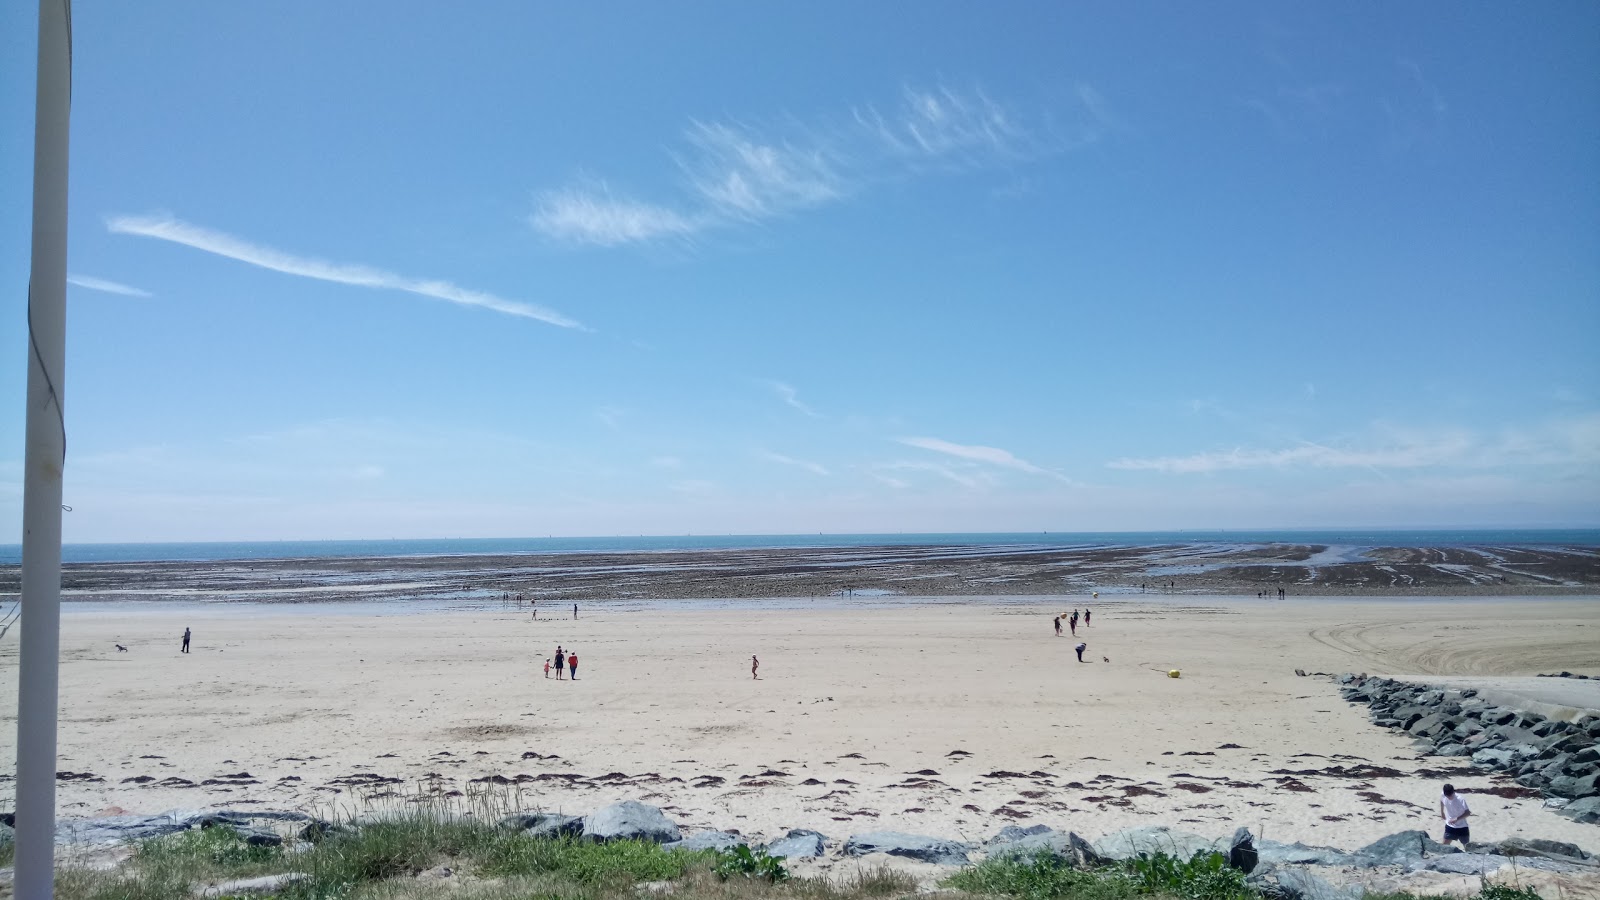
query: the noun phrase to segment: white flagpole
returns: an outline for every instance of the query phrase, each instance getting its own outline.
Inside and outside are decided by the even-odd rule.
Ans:
[[[58,689],[62,482],[65,448],[63,389],[67,231],[68,146],[71,84],[71,49],[70,0],[40,0],[36,109],[31,269],[28,290],[28,367],[25,451],[14,891],[18,900],[47,900],[53,896]]]

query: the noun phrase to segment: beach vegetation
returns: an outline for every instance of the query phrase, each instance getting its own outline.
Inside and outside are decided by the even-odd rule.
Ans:
[[[717,876],[724,880],[737,876],[760,879],[775,883],[787,880],[789,876],[781,858],[768,856],[764,848],[751,849],[747,844],[740,844],[729,850],[719,852],[714,871]]]

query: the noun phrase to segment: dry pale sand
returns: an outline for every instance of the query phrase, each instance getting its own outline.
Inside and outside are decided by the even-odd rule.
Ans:
[[[1243,824],[1270,838],[1352,847],[1405,828],[1435,829],[1439,777],[1282,775],[1364,762],[1411,772],[1460,766],[1463,760],[1417,759],[1408,740],[1369,724],[1363,707],[1347,705],[1327,678],[1296,677],[1294,669],[1416,675],[1525,675],[1562,669],[1600,675],[1600,606],[1592,599],[1258,601],[1254,599],[1104,600],[1096,604],[1084,665],[1074,661],[1071,638],[1052,636],[1051,617],[1087,598],[907,603],[852,609],[840,601],[780,610],[753,600],[717,608],[665,601],[644,611],[587,602],[582,619],[533,620],[516,611],[399,612],[399,607],[118,605],[64,616],[60,769],[98,778],[60,783],[64,815],[244,804],[318,812],[400,800],[421,790],[470,791],[472,779],[495,775],[521,782],[499,787],[501,801],[577,813],[625,797],[665,806],[682,824],[765,836],[804,826],[835,836],[883,828],[981,840],[1007,824],[1045,823],[1095,837],[1129,825],[1163,824],[1217,836]],[[1600,853],[1600,829],[1559,818],[1534,799],[1474,796],[1476,840],[1528,835],[1569,841]],[[577,683],[545,679],[539,665],[561,643],[582,658]],[[15,642],[0,657],[0,691],[15,697]],[[1447,777],[1468,790],[1511,783],[1460,772]],[[183,626],[195,629],[194,653],[177,653]],[[761,680],[750,678],[750,654],[761,656]],[[0,753],[11,754],[14,729],[5,728]]]

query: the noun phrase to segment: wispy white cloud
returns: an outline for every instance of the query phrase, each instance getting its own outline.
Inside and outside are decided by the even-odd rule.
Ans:
[[[153,296],[150,292],[116,282],[91,276],[75,274],[69,274],[66,279],[68,284],[92,290],[125,296],[145,298]]]
[[[614,197],[603,184],[597,191],[569,188],[540,194],[537,208],[529,220],[536,229],[550,237],[568,242],[606,246],[645,242],[667,237],[684,237],[692,234],[701,227],[700,223],[669,208]]]
[[[467,306],[472,306],[568,328],[583,328],[580,323],[548,308],[462,287],[443,280],[411,278],[364,265],[336,263],[295,255],[224,233],[188,223],[168,215],[119,215],[107,217],[106,224],[111,232],[164,240],[286,274],[359,287],[395,290]]]
[[[716,212],[726,217],[758,220],[829,202],[843,194],[842,179],[834,170],[826,152],[817,146],[794,146],[767,141],[751,131],[724,124],[696,123],[690,129],[689,138],[698,152],[682,163],[694,188]]]
[[[800,468],[820,476],[830,476],[829,470],[820,464],[772,452],[762,452],[761,457],[769,461]]]
[[[923,461],[895,461],[875,464],[873,476],[895,487],[906,487],[910,484],[903,479],[883,475],[880,471],[903,472],[924,472],[933,474],[966,488],[974,490],[986,488],[992,485],[993,480],[977,470],[975,466],[965,466],[960,469],[953,466]]]
[[[1079,85],[1073,113],[1086,124],[1069,140],[1030,121],[1041,117],[1024,115],[977,90],[905,88],[899,101],[882,110],[873,104],[852,108],[844,119],[786,120],[779,126],[761,127],[740,123],[692,121],[685,130],[682,146],[673,153],[681,196],[671,203],[648,202],[615,195],[606,184],[574,186],[538,193],[530,224],[547,238],[604,247],[690,237],[706,229],[759,222],[839,201],[871,183],[931,172],[1013,164],[1095,140],[1111,121],[1107,100],[1088,85]]]
[[[683,464],[683,460],[675,456],[658,456],[650,459],[649,464],[654,467],[660,468],[675,469],[680,468]]]
[[[1337,446],[1308,442],[1281,448],[1237,448],[1176,456],[1116,459],[1106,464],[1112,469],[1190,474],[1243,470],[1312,468],[1317,469],[1363,468],[1373,470],[1434,468],[1439,467],[1486,468],[1526,465],[1600,465],[1600,414],[1593,414],[1485,435],[1461,428],[1424,430],[1379,426],[1364,445]]]
[[[903,437],[897,439],[899,443],[959,458],[1054,478],[1065,481],[1065,477],[1056,472],[1040,467],[1018,457],[1004,449],[979,445],[963,445],[928,437]]]
[[[822,415],[798,399],[798,391],[792,386],[782,381],[766,381],[765,384],[787,405],[810,417],[821,419]]]

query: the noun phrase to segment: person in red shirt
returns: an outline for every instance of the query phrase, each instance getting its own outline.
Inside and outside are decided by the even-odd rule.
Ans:
[[[578,663],[578,658],[575,653],[569,653],[567,660],[570,676],[572,680],[576,680],[576,674]]]

